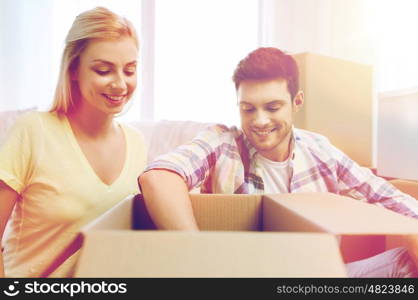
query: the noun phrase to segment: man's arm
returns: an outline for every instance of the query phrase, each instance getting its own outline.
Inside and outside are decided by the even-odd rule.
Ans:
[[[342,195],[345,195],[357,199],[363,199],[370,203],[382,206],[395,212],[418,219],[418,201],[409,195],[404,193],[399,190],[389,182],[373,174],[369,169],[360,166],[339,150],[334,147],[333,151],[337,154],[338,160],[337,174],[339,182],[339,189]]]
[[[175,173],[165,170],[155,170],[155,169],[144,173],[139,177],[138,181],[140,185],[146,206],[150,215],[158,229],[173,230],[199,230],[195,220],[187,186],[183,179]]]
[[[226,135],[227,139],[222,138],[222,134],[227,131],[227,127],[213,126],[199,133],[197,137],[187,144],[182,145],[170,152],[160,156],[149,165],[144,173],[137,179],[144,198],[145,204],[153,221],[159,229],[176,230],[199,230],[193,214],[192,206],[189,195],[189,191],[204,184],[208,179],[218,160],[223,154],[223,149],[230,149],[234,140],[232,136]]]

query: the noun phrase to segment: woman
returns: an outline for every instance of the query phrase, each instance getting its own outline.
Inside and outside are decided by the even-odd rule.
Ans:
[[[53,265],[57,264],[58,257],[75,238],[80,228],[131,194],[139,193],[135,177],[142,172],[146,162],[146,151],[142,137],[135,130],[116,123],[114,117],[121,112],[130,99],[136,87],[137,73],[138,39],[132,24],[125,19],[104,8],[99,7],[85,12],[77,16],[67,36],[53,105],[51,111],[30,113],[20,118],[0,151],[0,230],[2,235],[6,224],[10,217],[10,227],[0,264],[1,274],[10,277],[33,277],[46,276]],[[73,255],[56,269],[53,276],[70,277],[77,255]]]

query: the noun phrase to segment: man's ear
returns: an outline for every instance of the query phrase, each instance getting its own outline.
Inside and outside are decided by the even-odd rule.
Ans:
[[[304,103],[304,94],[302,90],[300,90],[296,95],[293,100],[293,108],[294,112],[298,112],[302,107]]]

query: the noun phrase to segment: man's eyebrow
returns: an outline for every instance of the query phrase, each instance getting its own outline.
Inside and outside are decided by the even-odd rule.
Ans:
[[[280,100],[276,99],[278,100],[273,100],[266,103],[263,105],[271,105],[278,104],[282,104],[286,102],[285,100]],[[249,102],[244,101],[240,101],[239,104],[252,105],[252,106],[255,105]]]
[[[286,102],[285,100],[275,100],[271,101],[265,104],[266,105],[267,105],[282,104]]]

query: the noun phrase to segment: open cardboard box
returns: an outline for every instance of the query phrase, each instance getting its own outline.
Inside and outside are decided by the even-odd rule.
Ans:
[[[141,195],[126,199],[101,217],[88,225],[82,230],[83,244],[74,277],[346,277],[343,258],[340,252],[337,235],[351,236],[418,234],[418,221],[395,213],[379,207],[329,193],[298,193],[298,194],[252,195],[191,194],[193,209],[201,232],[158,231],[152,230],[131,230],[135,229],[154,229],[153,224],[146,211]]]

